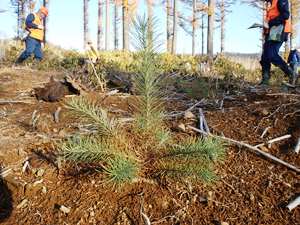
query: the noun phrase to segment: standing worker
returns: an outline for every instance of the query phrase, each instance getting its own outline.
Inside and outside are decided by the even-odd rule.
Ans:
[[[262,67],[262,79],[260,85],[269,85],[271,63],[281,69],[289,79],[289,86],[295,86],[297,76],[292,69],[281,57],[279,54],[279,51],[282,44],[288,40],[289,33],[291,33],[291,26],[289,6],[289,0],[265,0],[268,4],[266,16],[264,24],[264,28],[265,42],[263,47],[263,51],[260,63]]]
[[[21,63],[33,54],[34,54],[34,58],[39,61],[41,61],[43,57],[42,50],[41,51],[42,43],[44,40],[44,29],[43,22],[44,18],[48,16],[48,12],[47,8],[43,7],[41,7],[39,11],[36,13],[32,13],[27,16],[26,21],[26,29],[29,33],[25,40],[26,46],[26,48],[19,57],[16,61],[16,65]]]

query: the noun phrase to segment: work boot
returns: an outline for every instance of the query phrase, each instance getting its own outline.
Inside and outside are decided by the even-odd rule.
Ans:
[[[270,72],[268,71],[263,71],[262,74],[262,79],[260,83],[259,82],[259,86],[268,86],[269,84],[270,76]]]
[[[297,74],[291,67],[286,64],[284,64],[278,67],[284,72],[287,77],[288,75],[289,81],[289,83],[287,85],[291,87],[295,87],[297,79]]]

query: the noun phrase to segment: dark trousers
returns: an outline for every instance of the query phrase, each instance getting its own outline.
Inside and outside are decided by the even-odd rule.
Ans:
[[[34,58],[40,61],[43,57],[43,54],[41,48],[41,41],[38,40],[30,37],[28,36],[25,41],[26,47],[26,48],[22,53],[17,60],[17,63],[21,63],[33,54],[34,54]]]
[[[289,75],[288,66],[286,62],[283,60],[279,54],[280,47],[282,46],[283,42],[267,41],[264,44],[263,48],[263,52],[262,54],[260,63],[262,67],[263,72],[265,73],[269,73],[271,68],[271,64],[272,64],[278,67],[283,70],[288,77]]]

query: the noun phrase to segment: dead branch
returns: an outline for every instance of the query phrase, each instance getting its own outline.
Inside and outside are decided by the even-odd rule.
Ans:
[[[270,126],[266,128],[265,129],[260,137],[261,138],[263,138],[271,127]]]
[[[300,150],[300,139],[299,137],[294,151],[294,152],[298,154]]]
[[[201,104],[203,104],[205,100],[206,99],[201,99],[201,100],[187,109],[185,111],[169,115],[166,117],[176,117],[184,115],[185,113],[191,111],[195,108]]]
[[[31,101],[27,101],[13,100],[0,100],[0,105],[3,104],[33,104],[35,103]]]
[[[297,207],[300,203],[300,196],[297,197],[297,198],[290,202],[287,206],[287,207],[289,210],[290,211]]]
[[[62,108],[60,107],[58,107],[54,114],[54,119],[55,123],[59,123],[59,115],[61,111]]]
[[[265,94],[268,96],[287,96],[296,97],[300,97],[300,95],[296,94],[282,93],[271,93],[269,94]]]
[[[256,147],[243,142],[237,141],[233,139],[221,136],[213,135],[213,134],[202,131],[196,128],[191,126],[186,126],[190,129],[197,132],[202,134],[206,136],[210,136],[216,138],[218,138],[232,144],[249,149],[254,152],[262,155],[267,158],[295,171],[298,173],[300,173],[300,169],[278,158],[272,155],[261,150]]]

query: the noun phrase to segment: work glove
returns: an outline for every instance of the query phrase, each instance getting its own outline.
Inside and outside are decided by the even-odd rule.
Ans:
[[[38,25],[38,29],[43,30],[44,28],[44,26],[42,25]]]
[[[269,29],[269,23],[266,21],[265,20],[263,26],[265,29]]]

